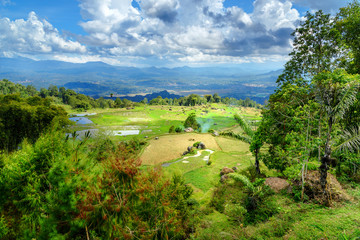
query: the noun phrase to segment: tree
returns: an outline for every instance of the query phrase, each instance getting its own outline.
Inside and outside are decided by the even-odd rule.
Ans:
[[[45,97],[49,96],[49,91],[45,88],[41,88],[40,91],[40,96],[43,98],[47,98]]]
[[[359,37],[360,25],[360,5],[358,1],[353,1],[355,2],[350,3],[347,7],[341,8],[337,16],[339,19],[337,22],[336,26],[340,33],[345,47],[349,52],[346,57],[342,59],[345,66],[348,72],[353,74],[360,73],[359,64],[360,66],[360,41]]]
[[[327,173],[331,161],[331,157],[334,133],[333,131],[334,125],[340,121],[344,116],[346,112],[357,100],[356,95],[359,89],[359,76],[350,75],[341,69],[333,72],[324,72],[314,77],[313,82],[316,93],[316,99],[322,107],[325,114],[325,118],[327,122],[326,140],[324,148],[325,150],[324,155],[321,159],[320,174],[320,181],[324,194],[327,194],[326,190],[327,178]],[[346,141],[338,145],[339,148],[346,147],[359,146],[359,136],[357,135],[350,134]]]
[[[306,19],[291,35],[295,37],[293,44],[293,51],[289,54],[291,58],[285,65],[285,70],[279,77],[277,81],[278,84],[288,81],[292,81],[298,78],[310,79],[317,74],[325,70],[331,70],[336,67],[340,52],[340,34],[335,27],[335,20],[329,14],[325,14],[320,10],[315,13],[316,14],[307,13],[305,17]]]
[[[144,99],[140,101],[140,103],[147,104],[148,103],[148,99],[145,97]]]
[[[216,103],[220,103],[221,102],[221,98],[216,92],[215,95],[214,93],[212,97],[214,102]]]
[[[115,103],[115,108],[121,108],[123,104],[122,100],[120,98],[116,98],[115,102],[114,105]]]
[[[59,93],[58,88],[58,87],[54,85],[50,85],[48,88],[48,93],[50,96],[54,96],[57,97]]]
[[[196,130],[200,128],[200,124],[197,122],[196,118],[196,114],[194,113],[190,113],[186,120],[185,119],[184,126],[186,128],[190,127]]]
[[[37,97],[39,96],[31,97],[26,99],[22,98],[18,95],[7,95],[2,98],[0,96],[0,149],[5,149],[8,151],[14,151],[20,143],[26,138],[32,143],[36,141],[40,134],[54,123],[54,121],[59,120],[61,128],[69,123],[66,111],[60,107],[51,105],[50,100]]]
[[[33,85],[29,85],[26,87],[26,91],[29,96],[34,96],[38,94],[38,92],[34,86]]]

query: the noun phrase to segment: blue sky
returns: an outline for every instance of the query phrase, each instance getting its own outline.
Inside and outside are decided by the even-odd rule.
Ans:
[[[0,57],[26,57],[38,60],[49,59],[74,62],[101,61],[116,65],[173,67],[180,66],[214,66],[219,65],[258,64],[263,65],[267,63],[275,68],[281,68],[291,50],[291,41],[290,34],[300,22],[301,18],[306,12],[322,9],[326,12],[335,13],[339,7],[346,6],[347,0],[181,0],[57,0],[0,0]]]

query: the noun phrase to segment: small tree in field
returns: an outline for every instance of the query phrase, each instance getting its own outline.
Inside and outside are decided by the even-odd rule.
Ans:
[[[194,129],[195,130],[199,129],[200,128],[200,124],[196,121],[196,115],[195,113],[191,113],[187,118],[184,123],[184,127],[186,128],[190,127]]]

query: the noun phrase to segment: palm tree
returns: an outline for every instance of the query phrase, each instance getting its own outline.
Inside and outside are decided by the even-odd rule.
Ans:
[[[314,77],[313,81],[315,89],[316,97],[317,102],[320,104],[325,116],[327,123],[325,148],[324,155],[321,159],[320,174],[320,181],[324,195],[327,194],[326,188],[327,182],[327,173],[331,159],[332,150],[342,150],[347,149],[352,150],[360,146],[360,135],[357,127],[344,131],[344,134],[340,136],[341,141],[335,142],[333,138],[333,131],[334,125],[344,118],[345,113],[357,100],[356,95],[359,89],[359,75],[350,75],[342,70],[337,70],[333,72],[323,72]]]
[[[255,159],[255,166],[257,174],[260,174],[259,159],[258,154],[259,156],[260,149],[262,145],[260,131],[256,131],[256,132],[252,129],[248,122],[239,115],[235,113],[234,117],[237,122],[241,128],[244,132],[245,135],[239,134],[237,134],[231,131],[221,133],[221,135],[229,136],[250,144],[250,151],[254,153]]]

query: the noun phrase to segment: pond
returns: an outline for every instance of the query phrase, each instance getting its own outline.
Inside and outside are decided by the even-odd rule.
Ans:
[[[80,117],[89,116],[93,116],[97,114],[95,113],[85,113],[83,114],[74,114],[71,116],[76,117]]]
[[[138,135],[140,132],[140,130],[104,130],[102,131],[105,135],[114,136],[121,136]],[[79,136],[77,136],[78,139],[82,139],[85,135],[86,132],[90,131],[92,137],[93,137],[99,134],[99,129],[86,129],[88,130],[84,130],[78,131],[75,133]],[[72,138],[72,133],[65,134],[71,138]]]
[[[89,119],[85,117],[72,117],[68,119],[77,123],[75,124],[93,124],[93,122]]]
[[[134,135],[138,135],[140,132],[140,130],[115,130],[117,131],[112,131],[113,135],[116,136],[123,136]]]

